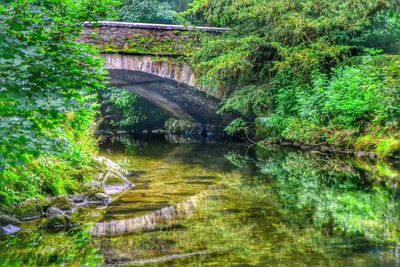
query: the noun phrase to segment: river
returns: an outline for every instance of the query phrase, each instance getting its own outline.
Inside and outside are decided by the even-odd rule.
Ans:
[[[400,164],[326,155],[274,147],[262,148],[243,143],[228,141],[220,142],[162,135],[137,137],[123,135],[109,139],[101,145],[101,154],[128,168],[134,174],[130,179],[136,186],[122,194],[107,207],[86,209],[78,212],[79,226],[69,231],[53,233],[42,229],[40,220],[23,223],[19,235],[0,238],[0,265],[5,266],[44,266],[55,265],[78,266],[114,265],[139,266],[385,266],[400,266],[400,213],[398,185]]]

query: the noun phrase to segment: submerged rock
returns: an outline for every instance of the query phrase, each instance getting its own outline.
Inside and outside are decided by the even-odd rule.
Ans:
[[[17,233],[21,230],[21,228],[10,224],[9,225],[1,227],[2,233],[7,235],[11,235]]]

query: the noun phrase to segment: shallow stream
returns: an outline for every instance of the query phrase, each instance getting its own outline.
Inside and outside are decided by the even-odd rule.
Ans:
[[[188,138],[157,136],[134,137],[130,136],[119,136],[107,140],[101,147],[101,154],[119,163],[134,173],[130,179],[136,186],[121,195],[105,209],[87,209],[79,212],[80,226],[69,231],[54,233],[40,229],[41,220],[22,224],[22,232],[15,236],[0,238],[0,262],[2,266],[34,265],[43,266],[55,265],[78,266],[114,265],[139,266],[356,266],[400,266],[400,195],[398,191],[399,167],[396,163],[374,162],[352,158],[344,158],[294,150],[284,150],[276,147],[264,148],[251,147],[247,144],[232,142],[210,142]]]

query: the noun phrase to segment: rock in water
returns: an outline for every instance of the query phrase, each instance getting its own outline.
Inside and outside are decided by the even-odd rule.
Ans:
[[[14,234],[20,231],[22,229],[18,227],[10,224],[9,225],[1,227],[3,234],[10,235]]]
[[[96,196],[96,198],[103,201],[107,199],[108,199],[108,195],[107,195],[103,193],[98,193],[94,195]]]
[[[106,194],[102,193],[98,193],[96,194],[95,195],[96,199],[103,204],[109,204],[111,202],[111,198]]]

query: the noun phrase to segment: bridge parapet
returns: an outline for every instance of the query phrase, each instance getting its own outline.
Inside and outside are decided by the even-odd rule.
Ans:
[[[157,55],[166,56],[181,56],[190,53],[198,46],[200,34],[210,34],[217,35],[230,30],[226,28],[195,27],[174,25],[116,22],[101,21],[99,22],[88,22],[84,24],[85,29],[78,41],[92,44],[100,48],[104,52],[111,53],[115,52],[133,54]]]

